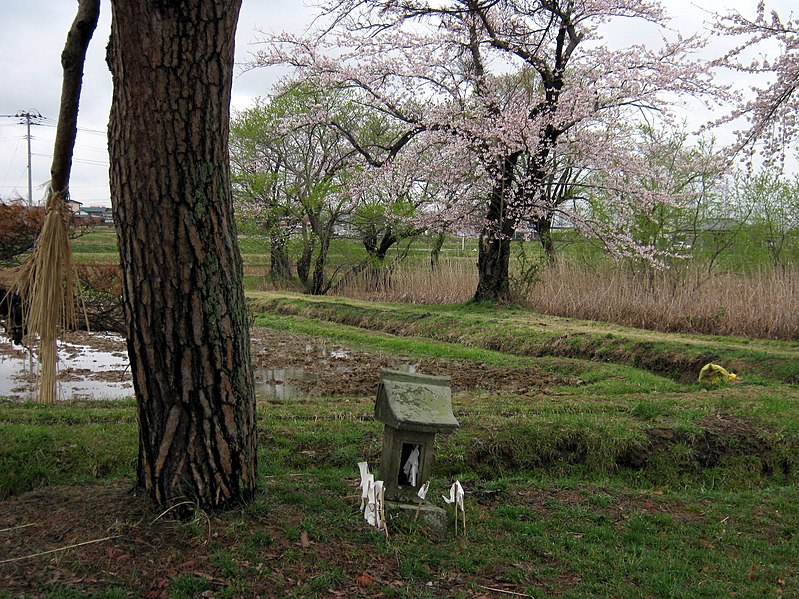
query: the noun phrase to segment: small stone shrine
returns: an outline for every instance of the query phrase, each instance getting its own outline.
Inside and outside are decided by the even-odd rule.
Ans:
[[[386,501],[418,504],[417,491],[430,477],[433,460],[435,433],[453,433],[460,426],[452,413],[450,377],[410,373],[387,369],[382,369],[375,407],[375,418],[385,424],[380,467],[380,478],[384,481]]]

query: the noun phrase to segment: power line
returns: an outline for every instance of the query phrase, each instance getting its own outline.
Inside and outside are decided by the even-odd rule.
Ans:
[[[75,163],[92,165],[99,166],[109,166],[108,162],[100,160],[87,159],[81,158],[74,158],[73,156],[72,162]],[[31,155],[38,157],[51,158],[51,155],[48,154],[36,153],[35,152]]]

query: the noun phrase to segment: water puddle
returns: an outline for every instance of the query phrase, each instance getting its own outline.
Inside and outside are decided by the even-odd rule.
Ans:
[[[92,342],[102,346],[111,346],[105,349],[76,342],[58,341],[59,351],[57,397],[61,400],[84,399],[119,399],[133,396],[133,388],[128,367],[128,358],[126,352],[118,348],[124,341],[120,336],[91,334]],[[10,338],[0,332],[0,397],[8,397],[21,400],[34,400],[37,390],[39,366],[35,357],[26,348],[12,345]]]
[[[311,396],[365,395],[375,392],[381,366],[413,373],[418,366],[393,356],[337,345],[323,339],[299,339],[276,331],[260,330],[253,337],[253,369],[256,399],[260,401],[277,402],[301,401]],[[58,395],[59,400],[88,399],[116,399],[133,397],[133,389],[124,338],[114,335],[81,332],[69,334],[66,341],[59,342]],[[37,392],[39,364],[26,348],[13,346],[8,336],[0,333],[0,396],[20,400],[34,400]]]
[[[301,399],[309,396],[308,386],[297,384],[303,382],[318,382],[320,377],[301,368],[287,368],[273,369],[261,367],[254,368],[255,394],[257,399],[271,401],[283,401]]]

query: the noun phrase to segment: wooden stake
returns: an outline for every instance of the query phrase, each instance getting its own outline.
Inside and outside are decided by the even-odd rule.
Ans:
[[[384,495],[385,487],[382,486],[380,496],[380,511],[384,529],[386,536],[387,542],[389,539],[389,534],[387,526],[387,523],[385,515],[384,504]]]

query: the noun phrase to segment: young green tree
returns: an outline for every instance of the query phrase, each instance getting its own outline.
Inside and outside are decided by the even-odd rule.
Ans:
[[[293,277],[287,246],[290,238],[302,220],[297,209],[284,189],[284,154],[280,148],[279,109],[274,103],[268,103],[258,100],[254,106],[238,113],[231,123],[231,135],[230,146],[234,200],[239,218],[243,221],[254,226],[256,230],[268,237],[270,248],[270,277],[276,281],[289,281]]]
[[[735,198],[747,216],[747,245],[756,246],[749,251],[758,250],[767,254],[771,267],[783,271],[799,257],[799,248],[797,244],[799,233],[799,177],[787,177],[774,168],[765,167],[755,173],[739,172],[735,180]]]
[[[266,102],[259,102],[236,119],[233,129],[232,159],[238,184],[240,204],[245,206],[244,214],[253,215],[264,222],[274,238],[283,244],[298,231],[302,239],[302,250],[296,266],[298,277],[306,292],[315,295],[325,294],[333,283],[333,278],[327,271],[330,245],[344,218],[354,210],[356,203],[345,189],[345,181],[357,155],[334,130],[309,121],[309,115],[318,112],[348,112],[347,102],[334,94],[323,94],[303,85],[286,89]]]

